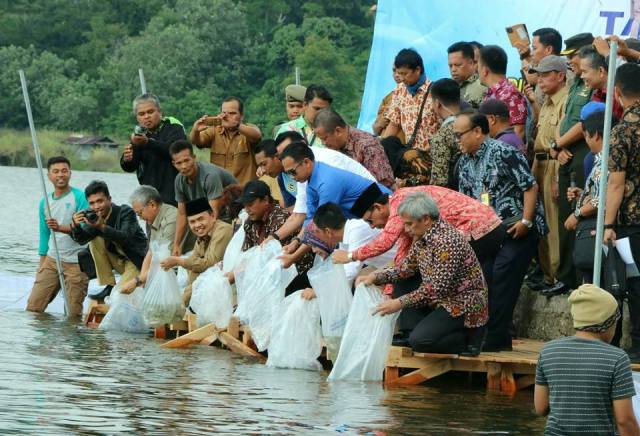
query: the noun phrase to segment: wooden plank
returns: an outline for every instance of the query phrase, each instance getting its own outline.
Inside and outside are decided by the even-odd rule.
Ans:
[[[502,372],[502,365],[498,363],[492,362],[487,362],[487,390],[500,390],[500,383]]]
[[[246,344],[240,341],[232,336],[227,332],[221,332],[218,336],[219,341],[232,351],[247,357],[253,357],[257,358],[263,362],[266,362],[266,357],[261,354],[250,347]]]
[[[395,382],[399,377],[399,368],[397,367],[393,367],[387,366],[386,368],[385,366],[384,378],[384,382],[388,384],[391,384]]]
[[[167,342],[161,345],[162,348],[184,348],[189,346],[200,342],[204,339],[210,336],[218,334],[216,327],[212,324],[208,324],[204,326],[189,333]]]
[[[518,389],[516,382],[514,377],[513,370],[510,365],[504,364],[502,367],[500,382],[500,391],[509,395],[515,395]]]
[[[441,359],[428,361],[428,364],[424,367],[410,373],[388,382],[388,384],[415,385],[436,377],[450,371],[451,369],[451,364],[449,360]]]
[[[240,339],[240,323],[239,319],[235,317],[231,317],[231,318],[227,327],[227,332],[233,337],[237,339]]]
[[[170,324],[169,326],[169,330],[178,331],[188,331],[189,327],[187,322],[183,320],[181,320]]]
[[[187,312],[185,316],[185,320],[187,324],[189,333],[190,332],[192,332],[198,329],[197,316],[198,315],[193,314],[188,311]]]

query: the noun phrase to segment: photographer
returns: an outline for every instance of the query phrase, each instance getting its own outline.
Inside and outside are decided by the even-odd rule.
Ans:
[[[169,149],[170,144],[179,139],[186,139],[184,128],[178,120],[172,117],[162,117],[161,109],[158,98],[152,94],[144,94],[133,100],[133,110],[137,123],[131,136],[131,143],[126,145],[120,160],[121,168],[126,172],[136,172],[139,184],[152,186],[160,192],[163,202],[176,206],[174,186],[174,180],[178,172],[172,164]]]
[[[256,178],[256,171],[257,167],[252,149],[260,142],[262,135],[258,127],[252,124],[243,123],[244,114],[242,101],[236,97],[229,97],[222,101],[221,113],[216,116],[205,115],[195,121],[189,139],[192,144],[199,148],[211,148],[210,162],[229,171],[242,185]]]
[[[139,274],[147,249],[147,239],[143,231],[140,227],[135,213],[132,208],[127,205],[112,205],[109,189],[104,181],[93,181],[85,189],[85,193],[90,209],[78,212],[73,215],[71,226],[71,238],[80,244],[89,243],[89,248],[94,261],[98,283],[106,286],[100,293],[88,296],[99,301],[110,294],[115,282],[114,270],[120,274],[123,282],[133,279]]]

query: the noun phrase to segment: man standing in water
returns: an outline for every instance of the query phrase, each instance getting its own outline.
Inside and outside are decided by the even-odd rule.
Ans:
[[[70,316],[81,316],[83,308],[83,302],[87,294],[88,278],[80,269],[77,254],[84,248],[70,237],[72,216],[77,212],[88,208],[88,203],[82,191],[69,185],[71,174],[71,168],[69,160],[64,156],[51,157],[47,163],[48,177],[54,187],[54,191],[49,196],[49,201],[51,216],[47,218],[44,199],[41,200],[39,207],[40,235],[39,251],[40,261],[34,284],[25,310],[42,313],[55,297],[61,288],[51,240],[55,236],[60,255],[68,301]]]

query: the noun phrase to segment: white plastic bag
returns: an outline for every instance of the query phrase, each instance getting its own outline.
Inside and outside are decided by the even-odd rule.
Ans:
[[[343,265],[334,264],[330,256],[323,260],[317,255],[313,267],[307,275],[317,297],[322,323],[322,331],[329,354],[334,361],[339,350],[340,342],[347,320],[353,298],[348,280]]]
[[[239,215],[240,221],[240,226],[233,236],[226,248],[223,259],[223,272],[229,272],[233,271],[239,260],[242,252],[242,246],[244,242],[245,236],[244,223],[247,217],[246,211],[242,210]]]
[[[273,240],[260,247],[255,247],[248,251],[241,259],[239,267],[235,270],[238,304],[235,314],[243,323],[248,325],[251,331],[251,336],[259,351],[263,351],[267,349],[270,337],[274,312],[284,298],[285,289],[298,274],[295,266],[286,269],[282,268],[282,261],[276,258],[282,253],[282,247],[278,241]]]
[[[144,295],[144,289],[140,288],[136,288],[131,294],[123,294],[119,292],[120,287],[116,285],[108,299],[109,308],[108,312],[100,323],[99,329],[109,331],[116,331],[132,333],[146,333],[149,329],[142,315],[142,310]]]
[[[232,291],[228,280],[220,268],[216,266],[209,268],[199,275],[192,285],[192,294],[190,302],[190,306],[196,314],[199,327],[212,323],[219,328],[226,328],[233,313]]]
[[[320,319],[320,313],[318,307],[317,299],[306,300],[301,297],[302,291],[300,290],[286,297],[280,304],[277,310],[269,344],[267,365],[272,367],[312,370],[321,370],[322,366],[317,359],[320,355],[322,350]]]
[[[366,286],[361,283],[356,289],[355,294],[341,343],[340,350],[328,380],[344,380],[381,381],[392,340],[396,320],[400,312],[389,315],[372,315],[373,310],[386,298],[378,288]]]
[[[157,327],[183,319],[185,309],[182,302],[182,296],[178,284],[176,276],[172,270],[165,271],[159,265],[161,261],[170,255],[168,244],[158,244],[153,241],[151,245],[152,255],[152,264],[150,268],[150,279],[145,289],[145,293],[143,303],[143,315],[146,322],[153,327]]]
[[[186,269],[178,265],[177,270],[177,279],[178,285],[180,289],[184,289],[187,286],[189,277],[189,271]],[[189,258],[192,252],[191,251],[187,253],[185,253],[180,257],[184,259]]]

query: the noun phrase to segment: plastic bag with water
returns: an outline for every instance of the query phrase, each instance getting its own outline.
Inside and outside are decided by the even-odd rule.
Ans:
[[[131,333],[145,333],[150,329],[145,321],[142,313],[142,309],[144,296],[144,288],[137,288],[130,294],[121,294],[117,285],[108,298],[109,310],[99,325],[99,329],[109,331],[115,331]]]
[[[152,256],[152,264],[150,268],[150,279],[146,288],[143,303],[143,315],[145,320],[150,326],[155,327],[181,320],[183,318],[185,310],[182,300],[182,296],[180,291],[175,273],[171,269],[167,271],[163,270],[159,265],[161,261],[170,255],[167,243],[159,244],[154,241],[151,244]]]
[[[244,242],[245,236],[244,223],[247,217],[246,211],[243,210],[240,214],[239,217],[241,221],[240,226],[233,236],[226,248],[223,259],[223,272],[230,272],[234,270],[242,254],[242,246]]]
[[[267,349],[269,342],[274,314],[280,303],[284,299],[285,289],[297,275],[295,264],[285,270],[282,266],[282,261],[276,258],[282,253],[282,247],[278,241],[271,241],[263,246],[255,247],[243,254],[238,267],[234,271],[236,275],[236,284],[238,304],[235,314],[243,323],[249,326],[252,338],[259,351],[263,351]]]
[[[275,367],[309,370],[321,370],[322,366],[317,360],[322,350],[322,337],[320,323],[320,314],[317,299],[306,300],[301,297],[302,291],[300,290],[286,297],[281,303],[275,314],[277,322],[273,326],[268,351],[269,355],[267,365]]]
[[[307,274],[317,297],[322,324],[322,331],[328,351],[328,355],[334,360],[338,353],[341,339],[346,324],[353,298],[350,285],[342,265],[334,264],[330,256],[323,260],[317,255],[313,267]]]
[[[199,275],[192,285],[192,294],[190,302],[190,306],[197,315],[197,323],[201,327],[212,322],[217,328],[226,328],[233,313],[233,299],[231,285],[221,269],[216,266],[209,268]]]
[[[356,289],[349,315],[342,339],[338,355],[328,379],[332,381],[341,380],[381,381],[392,340],[395,324],[400,312],[389,315],[382,316],[378,314],[372,315],[373,310],[386,298],[378,288],[361,284]]]

